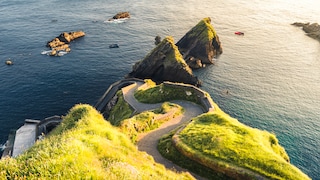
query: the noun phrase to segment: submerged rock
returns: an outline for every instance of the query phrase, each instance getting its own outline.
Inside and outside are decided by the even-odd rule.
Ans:
[[[175,45],[172,37],[167,37],[160,42],[145,58],[135,64],[131,73],[128,74],[127,77],[134,77],[144,79],[151,79],[157,82],[170,81],[174,82],[178,82],[200,86],[200,82],[197,77],[194,76],[190,67],[187,65],[179,51],[177,46]]]
[[[320,41],[320,25],[317,23],[311,23],[313,24],[307,23],[302,23],[296,22],[291,25],[294,25],[300,27],[305,31],[308,36],[313,38],[319,41]]]
[[[214,63],[213,58],[219,55],[223,52],[222,50],[221,43],[218,36],[216,32],[211,24],[211,19],[208,17],[202,20],[179,40],[176,45],[177,45],[180,51],[184,58],[185,59],[187,60],[191,58],[197,59],[201,61],[201,64],[212,64]],[[189,61],[192,62],[193,64],[193,61]],[[191,63],[190,66],[192,66]]]

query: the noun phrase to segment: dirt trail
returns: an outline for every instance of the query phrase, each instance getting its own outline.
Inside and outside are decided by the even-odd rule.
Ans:
[[[168,133],[174,129],[185,123],[189,121],[193,118],[203,113],[203,109],[198,105],[194,103],[186,101],[170,101],[183,107],[185,111],[183,115],[170,120],[163,124],[158,128],[152,131],[142,134],[141,135],[137,143],[138,149],[146,152],[153,157],[156,162],[162,164],[169,169],[173,169],[177,171],[188,172],[193,175],[197,179],[205,179],[192,173],[187,170],[182,168],[161,156],[157,149],[157,145],[159,140],[163,135]],[[138,102],[134,97],[134,91],[143,83],[138,83],[131,85],[124,88],[122,90],[124,98],[131,106],[135,108],[137,112],[140,112],[153,109],[160,107],[162,103],[156,104],[146,104]]]

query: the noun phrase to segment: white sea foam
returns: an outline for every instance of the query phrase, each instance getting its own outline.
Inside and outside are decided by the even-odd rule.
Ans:
[[[44,55],[48,55],[53,51],[50,50],[48,51],[42,51],[41,54]]]
[[[104,21],[104,23],[112,23],[117,24],[126,22],[129,18],[123,18],[119,19],[109,19]]]
[[[2,151],[6,148],[6,144],[0,144],[0,151]]]
[[[69,52],[63,51],[59,51],[57,54],[57,56],[62,56],[68,53]]]

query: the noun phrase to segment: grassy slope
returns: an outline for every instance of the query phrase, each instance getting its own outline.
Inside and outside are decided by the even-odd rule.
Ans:
[[[208,167],[217,165],[218,164],[222,165],[222,173],[224,167],[227,172],[229,167],[233,165],[247,168],[273,179],[310,179],[310,178],[294,166],[289,163],[289,158],[283,148],[278,143],[278,141],[274,134],[249,127],[239,122],[222,111],[216,106],[215,112],[213,113],[204,114],[194,119],[192,123],[188,124],[179,134],[181,146],[189,155],[203,159],[202,163]]]
[[[133,111],[128,103],[125,101],[121,90],[120,90],[117,92],[118,100],[115,106],[111,109],[110,114],[108,118],[108,120],[111,124],[115,126],[119,126],[119,125],[123,119],[129,118],[132,115]]]
[[[289,158],[284,149],[278,143],[278,141],[274,134],[249,127],[239,122],[235,119],[226,114],[215,103],[215,110],[213,114],[205,114],[195,120],[190,124],[180,133],[180,137],[192,152],[203,157],[203,159],[211,158],[215,160],[220,159],[224,167],[230,166],[224,163],[235,164],[255,171],[266,176],[278,179],[310,179],[294,166],[287,162]],[[210,171],[199,164],[194,163],[179,154],[171,145],[171,138],[174,134],[169,134],[162,138],[158,147],[160,152],[166,157],[180,165],[211,179],[225,179],[226,177],[222,174]],[[135,94],[136,98],[145,103],[154,103],[176,99],[180,99],[194,101],[191,97],[186,96],[184,92],[178,92],[172,88],[166,89],[160,85],[156,86],[149,83],[148,88],[141,89]]]
[[[43,140],[38,142],[30,149],[25,153],[16,158],[5,158],[0,161],[0,179],[72,179],[168,179],[192,179],[188,174],[180,174],[167,170],[161,165],[155,163],[153,159],[145,153],[138,151],[136,147],[132,144],[128,137],[123,134],[108,122],[104,120],[102,115],[89,105],[76,105],[63,120],[62,124],[52,132],[52,134]]]
[[[173,118],[182,114],[183,112],[183,108],[179,105],[167,102],[164,102],[161,107],[152,111],[146,111],[136,115],[130,118],[124,119],[123,119],[119,125],[119,127],[123,133],[130,137],[130,138],[134,144],[137,140],[138,134],[150,131],[157,128],[162,124],[167,121],[168,121]]]
[[[195,37],[199,38],[201,42],[207,42],[211,40],[216,36],[216,32],[211,24],[211,20],[208,16],[207,18],[202,19],[199,23],[188,32],[190,37]]]

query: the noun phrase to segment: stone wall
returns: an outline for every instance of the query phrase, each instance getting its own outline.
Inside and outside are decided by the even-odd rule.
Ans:
[[[204,91],[199,88],[192,85],[180,83],[164,82],[164,86],[171,87],[179,88],[181,89],[185,89],[185,91],[189,91],[196,94],[199,101],[200,103],[201,101],[201,106],[203,107],[205,112],[209,112],[214,110],[214,106],[212,100],[210,96],[207,92]]]

